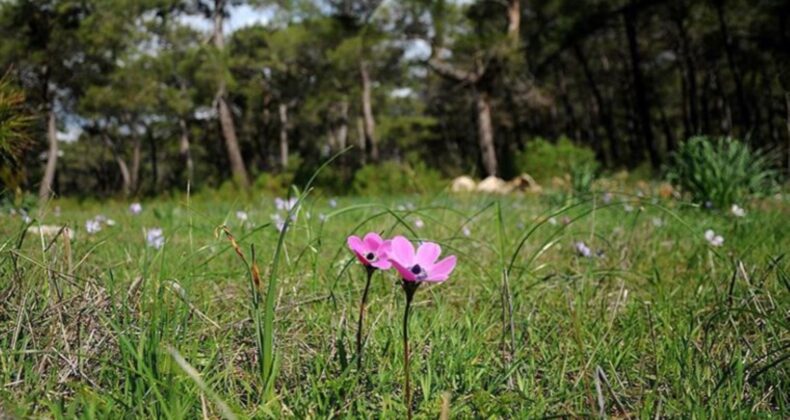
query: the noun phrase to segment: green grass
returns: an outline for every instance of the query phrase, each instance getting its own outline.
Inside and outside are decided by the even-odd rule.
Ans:
[[[452,418],[518,418],[552,416],[674,417],[719,418],[788,417],[790,385],[788,379],[790,291],[788,260],[790,222],[787,203],[772,199],[752,204],[746,219],[645,198],[629,213],[619,204],[582,201],[566,207],[553,207],[536,198],[456,197],[406,197],[398,199],[340,198],[337,208],[329,208],[326,197],[309,196],[283,239],[273,292],[268,294],[279,234],[272,223],[273,197],[226,199],[207,196],[146,202],[141,216],[129,215],[126,203],[52,203],[41,223],[66,223],[77,231],[68,251],[64,240],[26,234],[20,217],[0,217],[0,415],[66,418],[197,418],[202,417],[403,418],[401,324],[404,296],[394,272],[375,274],[369,297],[363,371],[357,371],[354,350],[359,301],[366,275],[345,247],[346,236],[372,230],[439,242],[445,251],[459,256],[459,266],[446,283],[419,288],[412,309],[410,331],[412,384],[416,418],[437,418],[446,395]],[[249,264],[253,244],[262,282],[254,305],[249,271],[218,226],[227,224]],[[264,351],[267,297],[273,308],[270,389],[259,359]],[[162,227],[168,242],[160,251],[145,246],[143,228]],[[83,222],[101,212],[118,223],[87,236]],[[725,236],[724,247],[711,248],[702,235],[708,227]],[[572,248],[581,239],[602,257],[582,258]],[[243,226],[234,215],[240,208],[249,212],[250,222]],[[417,216],[425,222],[423,229],[414,226]],[[56,204],[63,208],[58,217],[51,210]],[[546,222],[553,213],[558,225]]]

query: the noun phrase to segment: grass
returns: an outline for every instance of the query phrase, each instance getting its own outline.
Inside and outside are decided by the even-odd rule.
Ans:
[[[536,198],[458,197],[340,198],[338,208],[330,208],[326,197],[310,196],[302,206],[279,247],[279,231],[272,225],[273,197],[226,199],[207,196],[147,202],[140,216],[129,215],[126,203],[52,203],[40,222],[67,224],[76,232],[72,241],[26,233],[20,217],[0,216],[0,416],[72,418],[195,418],[199,417],[404,418],[401,325],[404,297],[394,272],[374,275],[367,306],[363,367],[357,369],[355,343],[359,303],[366,276],[345,247],[345,237],[371,230],[440,242],[446,254],[457,254],[460,264],[447,283],[420,288],[413,303],[410,326],[412,388],[416,418],[518,418],[560,416],[667,417],[787,417],[790,412],[790,383],[788,379],[790,291],[788,260],[790,221],[787,203],[772,199],[752,204],[745,219],[652,199],[620,197],[607,206],[595,198],[559,208]],[[163,227],[167,241],[161,251],[146,246],[143,228]],[[83,222],[101,212],[118,223],[87,236]],[[710,247],[702,235],[710,227],[726,238],[723,247]],[[574,242],[583,241],[599,256],[585,259],[574,252]],[[219,226],[227,225],[248,263],[243,263]],[[271,304],[272,341],[266,351],[267,302]],[[251,279],[254,259],[260,272],[260,286]],[[242,208],[251,218],[243,224],[234,215]],[[630,200],[636,209],[627,213],[619,199]],[[277,252],[281,261],[273,274],[273,261]]]

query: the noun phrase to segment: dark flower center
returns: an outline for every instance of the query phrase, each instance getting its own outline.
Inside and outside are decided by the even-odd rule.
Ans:
[[[373,261],[375,258],[375,257],[374,253],[370,252],[366,254],[365,258],[369,261]]]
[[[415,265],[411,268],[411,272],[416,275],[420,274],[422,271],[422,269],[418,263],[417,265]]]

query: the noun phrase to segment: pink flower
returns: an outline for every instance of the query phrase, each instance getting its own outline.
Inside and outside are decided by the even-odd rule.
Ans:
[[[410,241],[402,236],[396,236],[392,241],[391,245],[392,249],[389,254],[389,258],[393,265],[405,281],[416,282],[428,281],[429,282],[441,282],[445,281],[456,266],[456,256],[450,256],[437,262],[437,260],[441,253],[441,247],[437,244],[429,242],[422,243],[416,251]]]
[[[390,240],[383,240],[377,233],[370,232],[361,239],[357,236],[349,236],[347,240],[348,246],[354,253],[358,259],[363,265],[385,270],[391,268],[391,264],[388,258],[388,254],[390,249]]]

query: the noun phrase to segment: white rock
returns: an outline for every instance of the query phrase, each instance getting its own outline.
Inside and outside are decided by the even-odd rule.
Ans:
[[[451,192],[470,192],[474,191],[476,187],[476,183],[471,177],[467,176],[461,176],[453,179],[451,186]]]
[[[504,180],[498,177],[494,176],[490,176],[481,181],[477,186],[477,191],[486,193],[499,194],[506,194],[510,192],[510,188]]]

